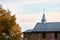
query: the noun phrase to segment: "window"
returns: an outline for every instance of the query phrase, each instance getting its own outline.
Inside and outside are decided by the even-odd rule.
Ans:
[[[43,33],[43,38],[45,38],[45,33]]]
[[[57,39],[58,35],[57,31],[55,34],[55,38]]]

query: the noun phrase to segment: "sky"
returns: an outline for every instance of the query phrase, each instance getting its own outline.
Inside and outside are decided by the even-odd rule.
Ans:
[[[3,8],[7,10],[8,9],[10,9],[12,15],[14,15],[15,13],[17,20],[16,18],[16,22],[20,25],[22,31],[24,31],[28,29],[33,29],[37,23],[37,22],[41,22],[41,20],[43,13],[43,9],[45,9],[45,14],[46,22],[60,22],[60,0],[0,0],[0,4],[4,7]]]

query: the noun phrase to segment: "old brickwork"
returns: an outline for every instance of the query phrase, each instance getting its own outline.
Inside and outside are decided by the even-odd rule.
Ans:
[[[25,33],[24,36],[24,40],[60,40],[60,33],[56,33],[58,34],[56,39],[55,37],[55,33],[53,33],[47,32],[49,33],[45,33],[45,38],[42,37],[44,36],[43,33]]]
[[[55,40],[55,38],[54,33],[46,33],[46,40]]]

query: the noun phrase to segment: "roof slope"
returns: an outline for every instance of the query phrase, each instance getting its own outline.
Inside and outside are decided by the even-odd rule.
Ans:
[[[36,32],[38,31],[39,32],[43,31],[41,32],[46,31],[60,31],[60,22],[51,22],[47,23],[44,24],[42,23],[37,23],[33,30],[31,31]]]
[[[29,29],[23,32],[24,33],[28,33],[32,32],[32,29]]]

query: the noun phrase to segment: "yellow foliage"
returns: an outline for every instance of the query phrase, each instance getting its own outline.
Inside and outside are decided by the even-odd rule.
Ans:
[[[19,40],[20,40],[22,34],[21,30],[22,29],[18,27],[20,26],[16,23],[16,19],[15,15],[11,15],[11,11],[8,10],[10,9],[6,10],[2,8],[0,8],[0,34],[4,33],[9,36],[10,36],[11,38],[12,34],[14,39]],[[18,39],[16,39],[16,38],[17,38]]]

